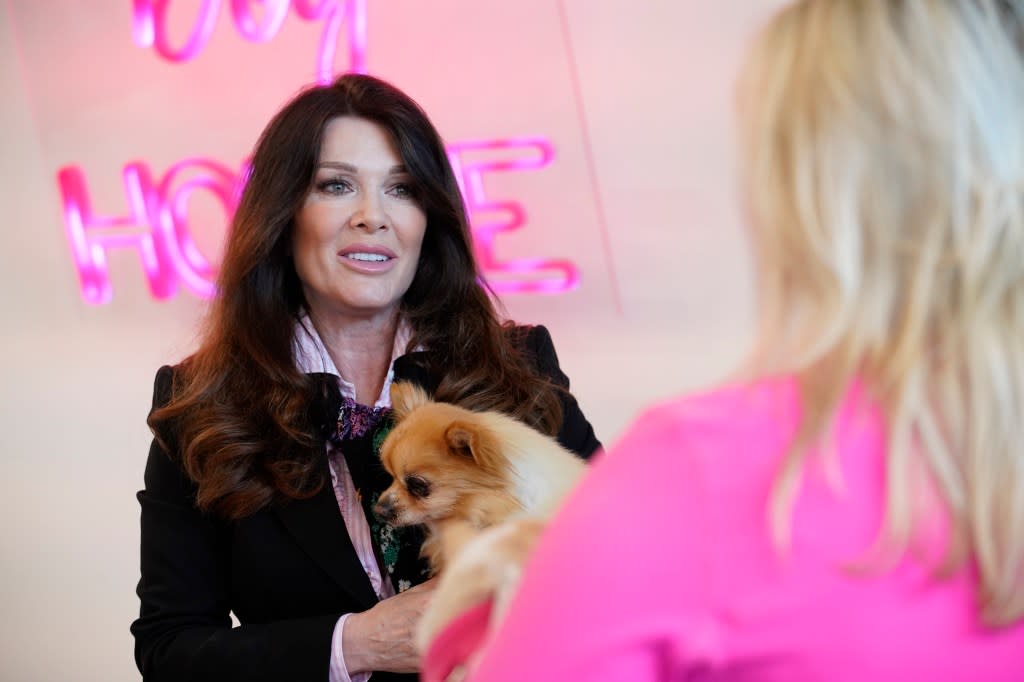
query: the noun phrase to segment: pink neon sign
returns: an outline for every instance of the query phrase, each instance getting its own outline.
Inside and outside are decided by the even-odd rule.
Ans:
[[[107,267],[107,251],[114,248],[129,248],[137,251],[153,297],[164,300],[177,294],[179,282],[199,297],[210,298],[215,292],[216,269],[195,245],[188,217],[188,200],[199,189],[211,193],[223,207],[228,223],[237,205],[245,168],[236,171],[210,159],[190,158],[176,163],[156,182],[144,162],[131,162],[123,168],[122,175],[128,210],[123,216],[97,215],[93,210],[84,171],[78,166],[63,167],[58,174],[67,237],[79,275],[82,297],[90,304],[106,304],[112,299],[113,290]],[[580,280],[577,268],[570,261],[538,258],[503,261],[498,258],[494,243],[496,234],[520,229],[528,221],[525,207],[516,200],[493,200],[484,189],[485,174],[542,169],[551,163],[554,153],[550,142],[540,137],[455,143],[448,147],[448,154],[465,197],[467,211],[471,219],[476,256],[493,289],[499,293],[557,293],[574,289]],[[466,158],[479,151],[490,152],[487,161]]]
[[[536,258],[499,261],[495,255],[494,240],[497,234],[518,230],[527,222],[526,210],[518,201],[495,201],[487,196],[483,180],[485,173],[520,170],[538,170],[550,164],[554,156],[553,146],[544,138],[527,138],[457,142],[448,147],[448,155],[464,196],[471,223],[477,257],[484,271],[499,276],[488,279],[495,292],[532,293],[556,293],[575,289],[579,282],[579,272],[575,265],[567,260]],[[482,150],[492,151],[525,150],[536,152],[533,157],[516,157],[509,159],[472,160],[467,157],[473,152]],[[504,214],[504,219],[484,218],[496,214]]]
[[[176,294],[180,282],[197,295],[206,298],[213,296],[216,271],[195,244],[188,221],[187,202],[193,192],[203,189],[212,193],[220,202],[229,217],[237,206],[238,179],[241,175],[214,161],[203,159],[186,159],[172,166],[159,182],[155,182],[145,163],[133,162],[124,166],[122,176],[128,207],[127,216],[101,216],[93,212],[85,176],[79,166],[66,166],[59,171],[58,178],[64,210],[65,230],[79,276],[81,292],[85,301],[92,304],[109,303],[113,293],[107,266],[107,250],[114,248],[131,248],[138,251],[151,293],[156,299],[168,299]],[[191,177],[176,184],[176,179],[191,171]]]
[[[216,161],[199,157],[185,159],[171,166],[160,179],[155,179],[146,164],[137,160],[124,165],[121,175],[128,209],[123,215],[100,215],[93,211],[85,173],[79,165],[67,165],[58,171],[66,235],[79,276],[81,293],[87,304],[107,304],[114,296],[106,260],[110,249],[133,249],[138,253],[152,296],[160,300],[175,296],[182,285],[200,298],[214,296],[217,268],[197,247],[189,221],[188,202],[197,190],[212,194],[224,210],[226,227],[234,213],[246,173],[244,165],[236,170]],[[448,146],[448,154],[465,199],[472,227],[476,255],[493,289],[499,293],[557,293],[575,289],[579,282],[578,268],[568,260],[537,258],[499,260],[495,247],[496,235],[521,229],[528,222],[525,208],[519,201],[494,199],[486,192],[484,179],[487,174],[542,169],[551,163],[555,154],[551,143],[540,136],[459,142]],[[325,22],[318,58],[318,80],[330,82],[337,37],[343,24],[348,26],[350,70],[365,73],[366,33],[366,0],[229,0],[237,31],[249,41],[266,42],[276,35],[291,8],[302,19]],[[181,63],[195,58],[211,38],[220,10],[221,0],[202,0],[191,33],[182,48],[171,48],[167,35],[168,0],[133,0],[133,38],[140,47],[153,47],[162,58]],[[251,10],[256,4],[263,9],[258,20]]]
[[[290,9],[302,19],[309,21],[323,21],[324,25],[317,54],[317,81],[323,83],[331,82],[338,37],[342,27],[347,25],[347,38],[349,49],[349,72],[366,73],[366,0],[230,0],[231,12],[236,29],[246,39],[253,42],[268,42],[277,35]],[[137,45],[144,48],[153,47],[160,56],[172,62],[184,62],[195,58],[207,44],[216,26],[220,11],[221,0],[201,0],[196,20],[183,47],[173,48],[168,41],[167,11],[170,0],[133,0],[132,38]],[[252,11],[254,4],[262,7],[262,18],[257,20]]]

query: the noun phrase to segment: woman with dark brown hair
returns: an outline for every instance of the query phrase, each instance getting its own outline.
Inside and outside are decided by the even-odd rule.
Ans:
[[[389,84],[371,77],[351,74],[299,94],[277,114],[260,137],[228,241],[217,289],[198,351],[181,364],[158,371],[149,423],[155,435],[139,499],[142,508],[140,616],[132,625],[137,663],[146,681],[218,680],[366,680],[401,679],[418,666],[410,635],[432,588],[419,554],[420,532],[383,525],[369,510],[388,481],[375,452],[389,425],[389,385],[396,380],[415,381],[440,400],[509,413],[552,435],[585,458],[601,447],[570,393],[546,329],[502,324],[476,265],[461,196],[438,133],[416,103]]]

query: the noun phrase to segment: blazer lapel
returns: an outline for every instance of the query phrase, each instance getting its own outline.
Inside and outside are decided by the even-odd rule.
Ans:
[[[368,608],[378,601],[376,596],[359,560],[348,533],[328,478],[325,484],[314,497],[303,500],[296,500],[273,511],[277,515],[305,552],[315,561],[363,608]]]
[[[303,550],[319,565],[363,608],[368,608],[378,601],[350,539],[331,487],[326,458],[322,458],[326,483],[314,497],[304,500],[296,500],[273,510]],[[310,373],[314,383],[310,417],[317,433],[323,436],[335,426],[341,400],[335,375],[320,373]],[[429,354],[423,351],[406,354],[394,362],[394,381],[415,381],[430,393],[435,392],[438,382],[429,369]]]

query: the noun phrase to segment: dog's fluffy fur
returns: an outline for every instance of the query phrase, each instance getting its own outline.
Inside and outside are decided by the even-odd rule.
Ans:
[[[522,571],[537,539],[546,526],[546,519],[527,517],[517,517],[480,531],[458,524],[445,529],[443,541],[453,557],[448,567],[441,575],[435,592],[417,627],[415,643],[421,655],[425,655],[432,641],[452,619],[476,605],[489,600],[491,605],[488,620],[488,632],[493,634],[518,586]],[[460,679],[468,670],[458,669],[444,679],[449,682]],[[475,656],[466,663],[472,665]]]
[[[494,598],[492,621],[499,616],[517,581],[520,569],[542,526],[583,473],[585,462],[545,435],[511,417],[495,412],[474,412],[451,404],[434,402],[420,389],[411,383],[395,383],[390,390],[396,425],[381,446],[381,461],[394,480],[380,498],[374,511],[393,525],[425,524],[429,534],[423,550],[434,571],[443,575],[419,629],[418,642],[422,650],[444,624],[467,607],[487,598]]]
[[[516,516],[547,518],[585,469],[585,462],[549,437],[508,416],[495,412],[474,412],[451,404],[433,402],[423,390],[411,383],[395,383],[390,391],[397,424],[381,446],[381,462],[394,479],[378,500],[375,513],[395,526],[424,524],[431,533],[425,553],[436,573],[443,567],[446,559],[442,536],[444,527],[458,522],[480,530]]]

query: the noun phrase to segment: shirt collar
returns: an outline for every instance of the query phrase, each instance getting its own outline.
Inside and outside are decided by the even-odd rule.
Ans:
[[[297,368],[304,373],[325,373],[334,375],[338,380],[340,390],[343,396],[355,401],[355,386],[341,375],[329,354],[308,314],[304,312],[296,323],[292,340],[293,355]],[[391,407],[390,388],[393,378],[393,367],[395,359],[405,354],[407,345],[412,336],[412,328],[404,318],[399,321],[394,341],[389,369],[379,397],[372,407]]]

